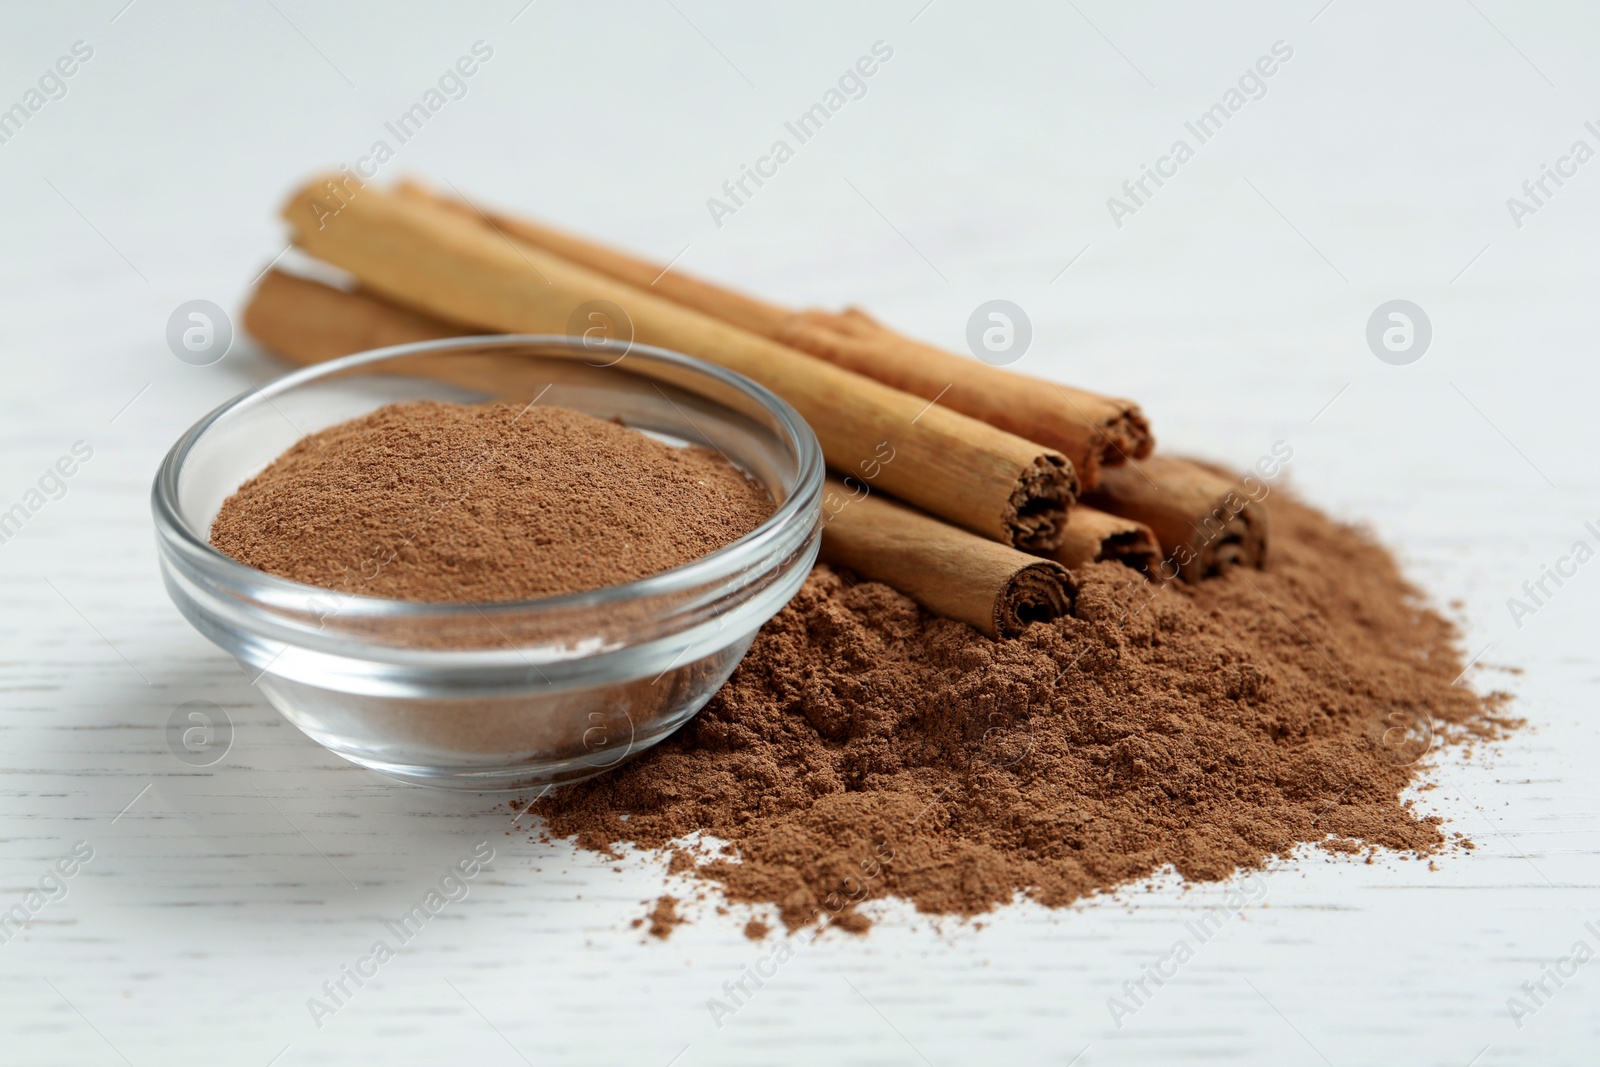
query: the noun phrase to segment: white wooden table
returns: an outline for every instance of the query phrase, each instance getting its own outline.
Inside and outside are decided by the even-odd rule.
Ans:
[[[1597,15],[1581,4],[1305,2],[1215,5],[819,3],[770,14],[703,0],[577,6],[548,0],[338,10],[297,0],[238,5],[104,0],[7,11],[0,39],[0,108],[19,101],[80,40],[91,50],[0,143],[1,512],[21,502],[28,518],[0,547],[0,910],[23,909],[0,949],[0,1062],[37,1064],[590,1063],[954,1063],[1578,1064],[1600,1056],[1600,961],[1581,967],[1519,1026],[1506,1004],[1580,941],[1600,951],[1600,664],[1594,641],[1600,563],[1587,564],[1519,627],[1505,604],[1600,520],[1595,406],[1600,162],[1560,164],[1598,112]],[[885,905],[869,938],[830,936],[802,951],[720,1028],[705,1003],[765,952],[707,902],[664,944],[630,926],[665,885],[660,863],[636,856],[619,865],[529,838],[491,799],[406,788],[336,761],[278,718],[237,667],[178,618],[157,578],[147,500],[150,478],[169,443],[208,408],[277,370],[244,340],[215,366],[186,366],[167,349],[165,322],[183,301],[207,298],[233,311],[282,243],[275,204],[314,167],[359,161],[382,138],[395,150],[380,176],[418,172],[788,302],[862,303],[897,324],[954,347],[979,302],[1003,296],[1028,310],[1035,335],[1021,368],[1141,399],[1167,444],[1238,463],[1289,440],[1294,483],[1325,509],[1372,525],[1482,655],[1471,685],[1510,687],[1530,728],[1466,764],[1447,757],[1418,802],[1480,845],[1427,863],[1296,857],[1135,1016],[1115,1026],[1106,1002],[1226,887],[1141,886],[1061,912],[1017,905],[974,928]],[[881,39],[894,54],[718,226],[707,205]],[[394,920],[483,842],[495,850],[488,868],[382,966],[361,962]],[[1393,367],[1368,350],[1366,319],[1391,298],[1425,308],[1434,338],[1420,362]],[[207,767],[182,762],[169,747],[167,723],[187,701],[211,701],[232,721],[231,747]],[[1185,130],[1280,40],[1293,52],[1203,145]],[[403,145],[387,131],[478,40],[493,52]],[[1186,136],[1194,153],[1116,226],[1106,202]],[[348,967],[376,971],[327,1018],[307,1007]],[[1570,172],[1515,221],[1507,202],[1545,163]],[[47,495],[28,492],[80,440],[93,454]]]

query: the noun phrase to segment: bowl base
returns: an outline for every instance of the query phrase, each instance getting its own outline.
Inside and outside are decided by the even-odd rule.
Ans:
[[[553,771],[548,767],[513,767],[484,771],[461,772],[429,767],[394,765],[359,760],[340,753],[335,753],[350,762],[401,783],[460,792],[525,792],[531,789],[551,789],[580,782],[605,773],[611,767],[589,768],[575,768],[565,771]]]
[[[570,724],[567,716],[547,715],[551,707],[537,698],[512,698],[506,707],[485,709],[483,698],[444,702],[441,707],[392,700],[331,702],[326,693],[266,673],[256,684],[272,705],[305,736],[346,761],[401,782],[464,792],[509,792],[573,784],[622,765],[678,730],[701,709],[731,672],[754,636],[748,635],[712,656],[660,676],[663,706],[653,708],[642,729],[627,710],[587,692],[577,695],[582,716]],[[474,715],[503,729],[489,736],[501,745],[467,748],[447,743],[458,738],[462,719]],[[529,737],[544,737],[551,718],[561,725],[553,732],[567,753],[559,755],[528,746]],[[683,688],[678,682],[693,678],[693,684]]]

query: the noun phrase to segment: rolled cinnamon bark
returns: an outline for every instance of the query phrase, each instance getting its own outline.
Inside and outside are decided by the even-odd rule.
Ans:
[[[1077,589],[1067,568],[971,534],[887,498],[863,480],[851,479],[847,484],[830,477],[824,497],[822,559],[895,588],[935,613],[968,624],[994,639],[1018,636],[1032,622],[1049,621],[1072,612]]]
[[[813,427],[831,467],[849,473],[871,463],[880,486],[977,534],[1010,545],[1046,552],[1058,544],[1076,483],[1071,463],[1060,453],[717,320],[482,227],[461,225],[458,215],[426,203],[389,194],[342,177],[312,183],[297,192],[283,209],[296,245],[348,271],[375,293],[448,321],[492,330],[565,334],[588,305],[601,301],[620,313],[637,341],[684,352],[747,375],[787,399]]]
[[[469,335],[475,331],[404,309],[368,292],[343,288],[274,268],[263,276],[245,309],[242,322],[256,341],[286,361],[303,366],[375,348]],[[436,379],[497,399],[527,403],[539,397],[553,382],[547,367],[538,361],[515,361],[461,350],[438,354],[419,354],[385,364],[383,372]]]
[[[1154,443],[1148,422],[1137,404],[1040,379],[955,354],[898,333],[852,307],[840,313],[809,310],[791,317],[774,339],[905,391],[939,402],[993,425],[1060,450],[1072,460],[1083,488],[1097,486],[1103,468],[1150,455]]]
[[[510,237],[637,288],[653,291],[668,299],[758,335],[774,338],[793,313],[787,309],[690,276],[681,272],[539,224],[521,217],[499,212],[485,212],[454,197],[446,195],[414,180],[402,180],[393,188],[396,196],[435,205],[475,224],[486,225]]]
[[[839,313],[812,310],[798,313],[506,213],[484,212],[412,181],[398,187],[398,195],[444,208],[513,239],[640,288],[649,288],[676,302],[921,397],[1059,451],[1071,459],[1083,490],[1097,485],[1101,468],[1148,456],[1154,446],[1149,424],[1136,403],[1054,383],[943,350],[895,332],[855,308]]]
[[[432,317],[418,314],[362,292],[341,290],[318,281],[274,269],[263,276],[241,318],[246,330],[268,348],[298,364],[316,363],[366,350],[419,341],[440,339],[462,335],[462,329]]]
[[[1263,567],[1269,541],[1267,514],[1238,483],[1202,465],[1182,459],[1156,456],[1118,468],[1106,469],[1099,489],[1085,499],[1092,507],[1146,524],[1160,541],[1163,558],[1154,573],[1163,580],[1179,577],[1193,583],[1233,566]]]
[[[1161,557],[1160,543],[1150,528],[1141,522],[1108,513],[1077,503],[1070,513],[1062,545],[1050,554],[1051,558],[1074,570],[1092,562],[1111,561],[1119,562],[1147,574],[1154,574]]]

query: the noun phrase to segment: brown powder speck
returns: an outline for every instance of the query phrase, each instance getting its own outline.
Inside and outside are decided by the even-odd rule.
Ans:
[[[483,602],[546,597],[622,583],[686,564],[747,534],[772,514],[773,504],[764,489],[711,450],[668,446],[632,429],[568,409],[508,403],[461,405],[427,401],[393,404],[303,438],[225,501],[211,529],[211,544],[235,559],[281,577],[350,593],[420,601]]]
[[[620,841],[663,850],[696,831],[733,843],[736,856],[673,869],[711,881],[732,901],[775,905],[789,930],[815,923],[865,930],[858,903],[892,895],[932,914],[977,915],[1023,895],[1058,907],[1172,867],[1191,882],[1217,880],[1327,840],[1330,852],[1433,855],[1447,843],[1438,818],[1414,813],[1400,797],[1420,772],[1407,722],[1430,734],[1435,747],[1497,737],[1514,723],[1499,714],[1500,701],[1451,683],[1463,669],[1452,625],[1423,606],[1389,554],[1364,534],[1278,493],[1269,500],[1276,539],[1269,568],[1154,589],[1116,563],[1084,568],[1077,617],[1033,626],[1017,640],[995,643],[964,626],[931,616],[892,589],[818,568],[793,602],[765,627],[732,679],[692,722],[629,765],[544,798],[535,808],[551,833],[601,851]]]
[[[665,940],[670,936],[674,928],[685,921],[677,912],[676,907],[678,900],[670,895],[663,895],[657,900],[653,909],[649,914],[649,935]]]
[[[770,928],[768,924],[758,919],[751,919],[746,924],[743,931],[746,938],[755,941],[761,941],[769,934]]]
[[[1352,839],[1330,838],[1319,843],[1318,847],[1331,854],[1355,855],[1361,852],[1365,847],[1361,841]]]

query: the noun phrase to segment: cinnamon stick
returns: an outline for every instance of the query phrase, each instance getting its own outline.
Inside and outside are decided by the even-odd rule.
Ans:
[[[1074,570],[1093,562],[1110,561],[1119,562],[1147,574],[1154,574],[1161,557],[1161,545],[1151,529],[1141,522],[1077,504],[1070,513],[1062,545],[1050,554],[1051,558]]]
[[[273,268],[263,276],[243,314],[243,327],[266,347],[298,364],[316,363],[367,350],[406,343],[460,336],[463,330],[435,318],[413,312],[365,293],[340,289]]]
[[[1156,456],[1105,471],[1099,489],[1085,499],[1091,506],[1147,525],[1159,539],[1164,557],[1154,572],[1163,580],[1179,577],[1193,583],[1233,566],[1263,567],[1268,545],[1267,514],[1241,485],[1202,465],[1177,458]]]
[[[480,213],[477,208],[407,181],[396,190],[403,197],[440,206],[521,243],[544,250],[637,287],[650,288],[669,299],[918,396],[1062,452],[1072,461],[1083,490],[1098,485],[1101,468],[1148,456],[1154,447],[1149,425],[1137,403],[1066,386],[952,353],[900,334],[854,308],[839,313],[811,310],[798,313],[503,212]]]
[[[994,639],[1015,637],[1033,622],[1052,620],[1071,613],[1077,589],[1069,570],[1054,561],[1044,560],[971,534],[893,501],[856,478],[844,483],[830,477],[824,499],[822,559],[898,589],[933,612],[967,624]]]
[[[870,464],[878,486],[980,535],[1010,545],[1045,551],[1057,546],[1076,484],[1071,464],[1062,454],[669,301],[482,227],[461,225],[458,215],[434,205],[392,195],[343,177],[310,183],[293,195],[283,211],[299,247],[354,274],[367,289],[417,310],[465,326],[515,332],[566,333],[574,313],[593,300],[619,307],[637,341],[690,354],[747,375],[787,399],[813,427],[831,467],[849,473]]]
[[[1128,400],[1112,398],[1022,374],[950,352],[906,336],[884,326],[859,309],[849,308],[843,312],[805,311],[791,318],[775,339],[849,369],[869,375],[892,386],[939,402],[993,425],[1060,450],[1072,460],[1083,487],[1097,486],[1103,468],[1148,455],[1154,444],[1149,425],[1138,405]]]
[[[263,276],[243,313],[243,324],[256,341],[280,357],[302,366],[380,347],[463,336],[473,331],[402,308],[368,292],[341,288],[274,268]],[[386,371],[448,382],[495,399],[529,401],[554,381],[549,368],[537,362],[509,360],[497,354],[467,351],[454,351],[438,354],[420,354],[385,364]]]
[[[480,212],[476,207],[413,180],[405,179],[395,184],[394,195],[431,204],[474,224],[488,226],[516,240],[547,251],[579,265],[641,289],[652,290],[662,296],[758,335],[774,339],[792,313],[787,309],[693,277],[676,270],[665,270],[663,266],[513,215],[496,212]]]

